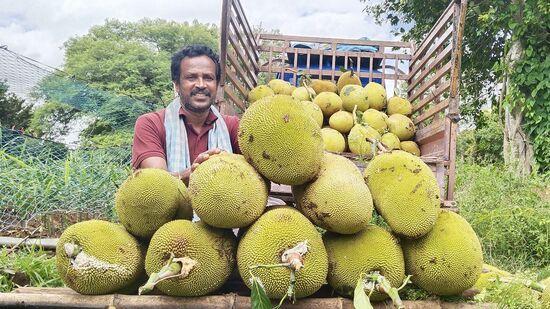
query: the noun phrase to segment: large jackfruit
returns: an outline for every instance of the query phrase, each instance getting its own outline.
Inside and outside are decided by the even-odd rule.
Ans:
[[[140,169],[135,172],[125,180],[116,193],[115,202],[116,212],[121,222],[128,231],[134,235],[143,238],[150,238],[157,229],[174,218],[180,206],[182,195],[179,189],[179,180],[165,170],[149,168],[151,169]]]
[[[368,97],[365,89],[360,85],[351,84],[343,87],[339,94],[343,104],[343,109],[351,113],[357,105],[357,110],[362,111],[366,111],[369,107]]]
[[[260,173],[273,182],[290,185],[297,185],[302,184],[314,178],[320,169],[323,153],[323,142],[320,129],[318,125],[302,106],[289,96],[279,95],[273,97],[270,102],[258,101],[245,111],[240,122],[239,133],[239,144],[243,155]]]
[[[338,111],[330,116],[329,121],[329,126],[343,134],[347,133],[350,131],[354,124],[354,118],[351,112],[343,111]]]
[[[312,97],[313,99],[316,95],[316,93],[311,87],[307,87],[303,86],[297,88],[293,91],[291,96],[297,100],[300,101],[312,101]]]
[[[341,93],[343,88],[347,85],[356,85],[363,86],[359,77],[353,70],[354,69],[351,69],[345,72],[338,78],[337,83],[338,92]]]
[[[199,217],[208,225],[220,228],[234,228],[248,226],[258,218],[264,212],[268,194],[268,189],[261,175],[240,155],[228,153],[222,153],[213,156],[198,166],[190,177],[189,188],[193,208]]]
[[[342,109],[342,101],[340,97],[336,94],[332,92],[321,92],[313,99],[313,103],[317,104],[322,110],[324,116],[329,117],[333,114]]]
[[[400,141],[404,141],[412,139],[416,131],[416,128],[412,120],[406,116],[399,114],[392,114],[387,120],[388,128],[390,132],[394,134],[398,137]]]
[[[402,283],[405,277],[405,266],[403,253],[397,239],[390,233],[384,229],[375,225],[368,225],[364,230],[352,235],[340,235],[329,232],[322,236],[329,258],[329,262],[328,283],[340,294],[347,297],[352,297],[357,281],[362,273],[367,274],[371,272],[377,271],[387,279],[393,287],[399,287]],[[376,291],[372,294],[371,299],[377,301],[387,298],[386,294]]]
[[[550,286],[546,286],[546,287],[542,294],[541,299],[542,308],[550,308]]]
[[[466,220],[456,213],[442,209],[433,229],[421,238],[412,240],[403,240],[402,244],[407,274],[413,275],[411,279],[413,283],[429,292],[439,295],[458,295],[475,284],[481,272],[483,261],[481,246],[476,234]]]
[[[316,225],[327,230],[343,234],[352,234],[358,232],[367,226],[372,216],[373,207],[371,194],[355,164],[343,157],[335,154],[325,153],[323,165],[317,178],[312,182],[305,185],[292,187],[293,192],[298,209]]]
[[[336,93],[338,92],[338,88],[334,82],[326,80],[313,79],[311,82],[310,87],[314,89],[315,93],[320,94],[318,93],[325,92],[331,92]]]
[[[248,94],[247,99],[247,101],[251,104],[262,98],[272,96],[275,94],[274,92],[269,86],[265,85],[259,85],[251,90]]]
[[[349,148],[352,153],[360,155],[370,159],[374,155],[373,150],[373,143],[370,141],[380,140],[381,137],[377,130],[369,126],[361,124],[355,124],[350,131],[348,136],[348,140]]]
[[[364,88],[366,92],[367,98],[368,96],[367,102],[368,100],[369,107],[380,111],[386,107],[387,100],[387,96],[386,92],[384,88],[381,84],[374,82],[369,82]]]
[[[346,145],[345,138],[341,133],[334,129],[327,127],[321,129],[322,136],[324,144],[324,148],[326,151],[337,152],[344,152]]]
[[[431,230],[436,221],[440,204],[440,190],[433,174],[429,167],[419,158],[407,152],[396,150],[391,152],[378,155],[368,164],[364,171],[365,180],[372,194],[376,209],[390,227],[392,231],[400,236],[411,238],[417,238],[423,236]]]
[[[400,148],[404,151],[408,152],[416,156],[420,156],[421,155],[420,148],[419,148],[417,143],[413,141],[404,141],[400,142]]]
[[[268,82],[268,86],[273,90],[274,94],[290,95],[288,96],[290,96],[295,89],[289,82],[279,79],[273,79]]]
[[[328,260],[326,251],[320,234],[310,221],[296,209],[289,207],[274,207],[269,209],[246,231],[239,243],[237,254],[238,270],[244,282],[249,288],[251,287],[249,267],[256,265],[277,264],[282,263],[282,256],[285,251],[294,247],[301,242],[307,241],[308,250],[303,257],[303,267],[295,273],[296,277],[295,294],[297,298],[307,297],[317,291],[325,283],[328,267]],[[290,277],[290,268],[257,268],[252,270],[253,275],[260,279],[269,298],[275,299],[284,297],[286,295]]]
[[[374,109],[368,109],[362,114],[362,118],[363,122],[364,123],[373,128],[377,130],[380,134],[384,134],[387,130],[387,125],[386,120],[387,116],[384,113]]]
[[[141,247],[137,240],[120,225],[106,221],[96,220],[91,220],[74,224],[67,228],[62,234],[57,244],[56,251],[56,261],[58,273],[66,285],[77,292],[83,294],[109,294],[128,286],[138,279],[143,272],[144,255]]]
[[[227,281],[234,267],[235,262],[236,240],[231,230],[226,230],[210,227],[201,222],[193,222],[186,220],[174,220],[162,226],[152,237],[148,248],[145,263],[145,269],[148,275],[158,272],[167,262],[172,254],[177,258],[188,258],[196,263],[186,276],[180,276],[162,281],[156,285],[159,290],[168,295],[175,296],[201,296],[215,291]]]
[[[304,108],[306,111],[306,113],[310,115],[316,122],[320,128],[323,126],[323,114],[321,109],[314,103],[310,101],[301,101],[300,103]]]
[[[179,181],[178,185],[179,195],[179,199],[178,208],[174,219],[182,219],[191,220],[193,216],[193,211],[191,203],[191,198],[188,189],[182,181]]]
[[[401,114],[406,116],[410,116],[412,113],[412,105],[407,99],[396,96],[394,96],[389,99],[388,98],[387,107],[387,111],[388,115],[397,114]]]

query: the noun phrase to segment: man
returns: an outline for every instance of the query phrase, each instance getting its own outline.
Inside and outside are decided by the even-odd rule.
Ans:
[[[177,96],[166,109],[142,115],[136,120],[132,152],[132,165],[134,169],[145,168],[159,168],[167,170],[180,179],[187,185],[189,181],[189,177],[193,170],[212,155],[224,151],[240,153],[237,136],[238,132],[239,118],[235,116],[221,115],[214,105],[220,80],[221,72],[218,56],[208,47],[204,45],[192,45],[184,48],[172,57],[171,68],[171,76]]]

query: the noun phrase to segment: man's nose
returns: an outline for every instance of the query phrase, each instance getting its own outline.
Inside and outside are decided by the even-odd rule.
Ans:
[[[205,88],[206,86],[206,85],[203,78],[199,77],[196,84],[196,87],[201,88]]]

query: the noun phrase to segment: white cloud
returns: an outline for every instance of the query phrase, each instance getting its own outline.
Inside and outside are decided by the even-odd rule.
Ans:
[[[199,1],[183,0],[178,1],[168,0],[147,1],[141,0],[56,0],[0,0],[0,45],[7,45],[9,49],[54,67],[62,66],[64,53],[62,49],[63,42],[71,37],[85,34],[92,25],[102,24],[106,18],[115,18],[126,21],[136,21],[143,18],[160,18],[179,22],[196,20],[203,22],[219,24],[221,12],[221,0],[203,0]],[[362,10],[365,4],[357,0],[321,0],[317,1],[295,0],[262,1],[254,0],[241,0],[251,26],[261,24],[266,29],[278,29],[284,34],[288,34],[346,38],[357,38],[366,36],[372,39],[391,39],[388,26],[377,26]]]

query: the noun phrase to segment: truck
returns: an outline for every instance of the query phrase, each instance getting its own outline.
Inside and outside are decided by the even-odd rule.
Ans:
[[[249,91],[263,81],[278,77],[297,85],[299,73],[308,74],[313,78],[336,81],[341,74],[340,67],[347,68],[351,66],[364,84],[370,81],[378,82],[387,88],[402,89],[400,95],[408,98],[413,107],[412,119],[417,128],[415,139],[422,153],[422,159],[432,170],[440,186],[442,207],[456,209],[454,190],[456,175],[456,145],[460,101],[459,92],[462,43],[467,5],[467,0],[452,0],[420,44],[412,42],[333,38],[261,33],[255,34],[251,28],[240,0],[223,0],[222,9],[220,46],[221,80],[217,103],[222,112],[228,114],[242,114],[247,108],[246,98]],[[272,184],[271,194],[289,202],[292,197],[288,186]],[[361,168],[361,162],[351,154],[344,154]]]

